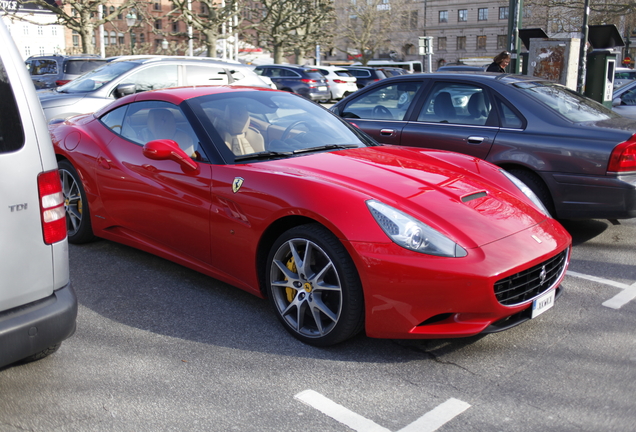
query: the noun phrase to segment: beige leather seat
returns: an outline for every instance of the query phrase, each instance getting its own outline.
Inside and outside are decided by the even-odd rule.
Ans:
[[[171,139],[178,143],[180,147],[188,156],[192,157],[195,153],[194,141],[188,133],[182,130],[177,128],[176,122],[174,116],[170,110],[163,108],[155,108],[148,111],[147,126],[143,131],[143,138],[146,142],[158,139]]]
[[[231,103],[227,105],[224,113],[223,122],[217,126],[222,137],[227,145],[235,155],[241,155],[264,151],[264,141],[263,137],[258,130],[250,126],[250,117],[247,109],[242,103]]]

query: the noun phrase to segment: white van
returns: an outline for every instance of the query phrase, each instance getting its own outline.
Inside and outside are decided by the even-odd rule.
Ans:
[[[77,300],[69,279],[67,232],[64,197],[54,152],[44,115],[30,77],[7,29],[0,20],[0,96],[0,338],[0,368],[18,361],[36,360],[55,352],[63,341],[74,333],[77,313]]]

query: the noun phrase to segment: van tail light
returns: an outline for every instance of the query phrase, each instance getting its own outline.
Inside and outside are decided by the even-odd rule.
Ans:
[[[617,173],[632,172],[636,171],[636,133],[630,139],[617,145],[613,150],[610,156],[608,166],[607,173]]]
[[[40,210],[45,244],[51,244],[59,242],[65,239],[67,235],[65,204],[63,192],[58,170],[54,170],[38,174],[38,187],[40,202]]]
[[[69,80],[56,80],[56,84],[57,86],[61,86],[66,84],[71,81]]]

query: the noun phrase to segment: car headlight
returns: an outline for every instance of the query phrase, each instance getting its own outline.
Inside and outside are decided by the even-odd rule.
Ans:
[[[535,193],[523,182],[513,175],[506,171],[500,168],[500,172],[503,174],[516,186],[534,203],[536,207],[548,217],[552,217],[547,209]]]
[[[395,243],[404,248],[425,254],[448,257],[463,257],[467,255],[467,251],[450,239],[429,226],[403,212],[376,200],[369,200],[366,203],[372,215],[383,230]]]

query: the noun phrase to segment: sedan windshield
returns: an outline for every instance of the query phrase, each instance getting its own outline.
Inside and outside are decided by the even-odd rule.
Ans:
[[[620,116],[601,104],[583,96],[557,83],[541,82],[525,82],[513,84],[525,93],[541,102],[573,122],[577,123],[581,122],[598,121],[618,117]]]
[[[270,157],[287,157],[319,151],[329,151],[377,144],[368,137],[318,105],[304,98],[284,92],[253,91],[202,96],[187,102],[212,137],[219,136],[220,151],[227,159],[242,160],[261,160]]]
[[[103,66],[93,70],[70,82],[63,86],[57,88],[57,92],[68,93],[82,93],[99,89],[104,85],[138,65],[138,63],[126,61],[120,62],[112,62],[108,63]]]

